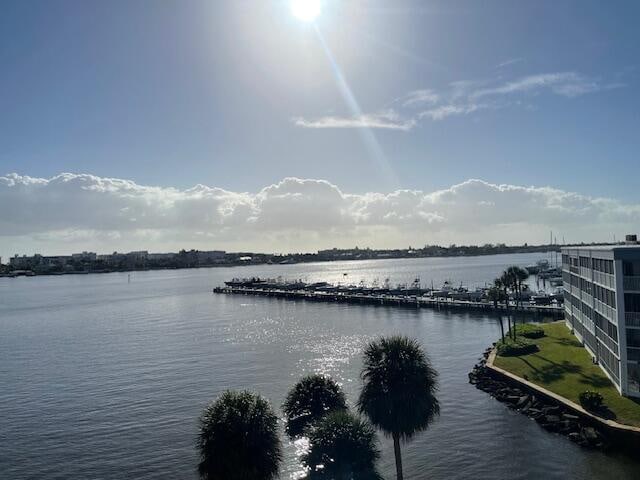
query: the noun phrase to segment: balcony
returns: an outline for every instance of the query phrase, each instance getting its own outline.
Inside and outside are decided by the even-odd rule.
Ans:
[[[623,282],[624,290],[636,290],[640,291],[640,276],[624,276],[623,278]]]
[[[597,271],[593,271],[593,282],[599,284],[603,286],[611,289],[615,289],[615,279],[613,275],[612,275]]]
[[[625,312],[625,322],[626,326],[631,327],[640,327],[640,312]]]

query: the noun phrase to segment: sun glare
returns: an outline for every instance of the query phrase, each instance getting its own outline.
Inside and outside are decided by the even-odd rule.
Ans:
[[[290,5],[292,14],[298,19],[306,22],[310,22],[316,19],[320,15],[321,9],[321,0],[291,0]]]

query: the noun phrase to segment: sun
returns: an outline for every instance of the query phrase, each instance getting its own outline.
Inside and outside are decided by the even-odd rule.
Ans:
[[[321,0],[291,0],[290,5],[292,14],[301,21],[310,22],[314,21],[321,13]]]

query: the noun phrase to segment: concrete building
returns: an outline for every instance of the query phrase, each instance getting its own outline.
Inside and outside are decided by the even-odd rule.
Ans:
[[[31,268],[33,263],[41,256],[37,254],[33,256],[29,256],[25,255],[20,256],[17,254],[9,259],[9,265],[15,269],[26,269]]]
[[[147,257],[149,261],[166,261],[171,260],[175,258],[177,254],[175,253],[149,253]]]
[[[84,251],[81,253],[73,253],[71,256],[72,261],[89,262],[95,262],[97,259],[97,254],[93,252],[90,252]]]
[[[570,247],[562,248],[562,259],[565,318],[567,324],[613,383],[621,394],[640,398],[640,249],[635,236],[627,236],[627,245]]]

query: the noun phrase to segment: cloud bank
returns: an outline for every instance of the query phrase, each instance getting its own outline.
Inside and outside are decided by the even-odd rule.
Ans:
[[[336,246],[405,247],[409,245],[498,242],[515,243],[541,243],[547,240],[550,228],[569,241],[607,240],[611,235],[639,231],[640,205],[623,203],[613,199],[591,197],[553,188],[494,184],[482,180],[472,179],[439,191],[398,190],[392,192],[348,193],[324,180],[286,178],[255,193],[229,191],[221,188],[198,185],[186,190],[140,185],[128,180],[98,177],[93,175],[64,173],[48,179],[11,174],[0,177],[0,252],[5,256],[16,253],[68,253],[84,250],[104,252],[140,249],[168,251],[184,248],[248,250],[272,252],[309,251]]]
[[[449,84],[448,88],[438,91],[431,89],[419,89],[410,92],[392,102],[393,108],[382,111],[354,116],[325,116],[309,119],[297,117],[292,120],[296,126],[307,128],[366,128],[408,131],[419,125],[423,120],[440,121],[453,116],[462,116],[488,109],[496,110],[514,106],[529,105],[535,95],[548,94],[568,98],[572,98],[601,91],[624,87],[622,83],[610,83],[575,72],[556,72],[529,75],[506,81],[501,79],[455,81]],[[512,59],[497,66],[502,67],[521,61],[523,59]]]

